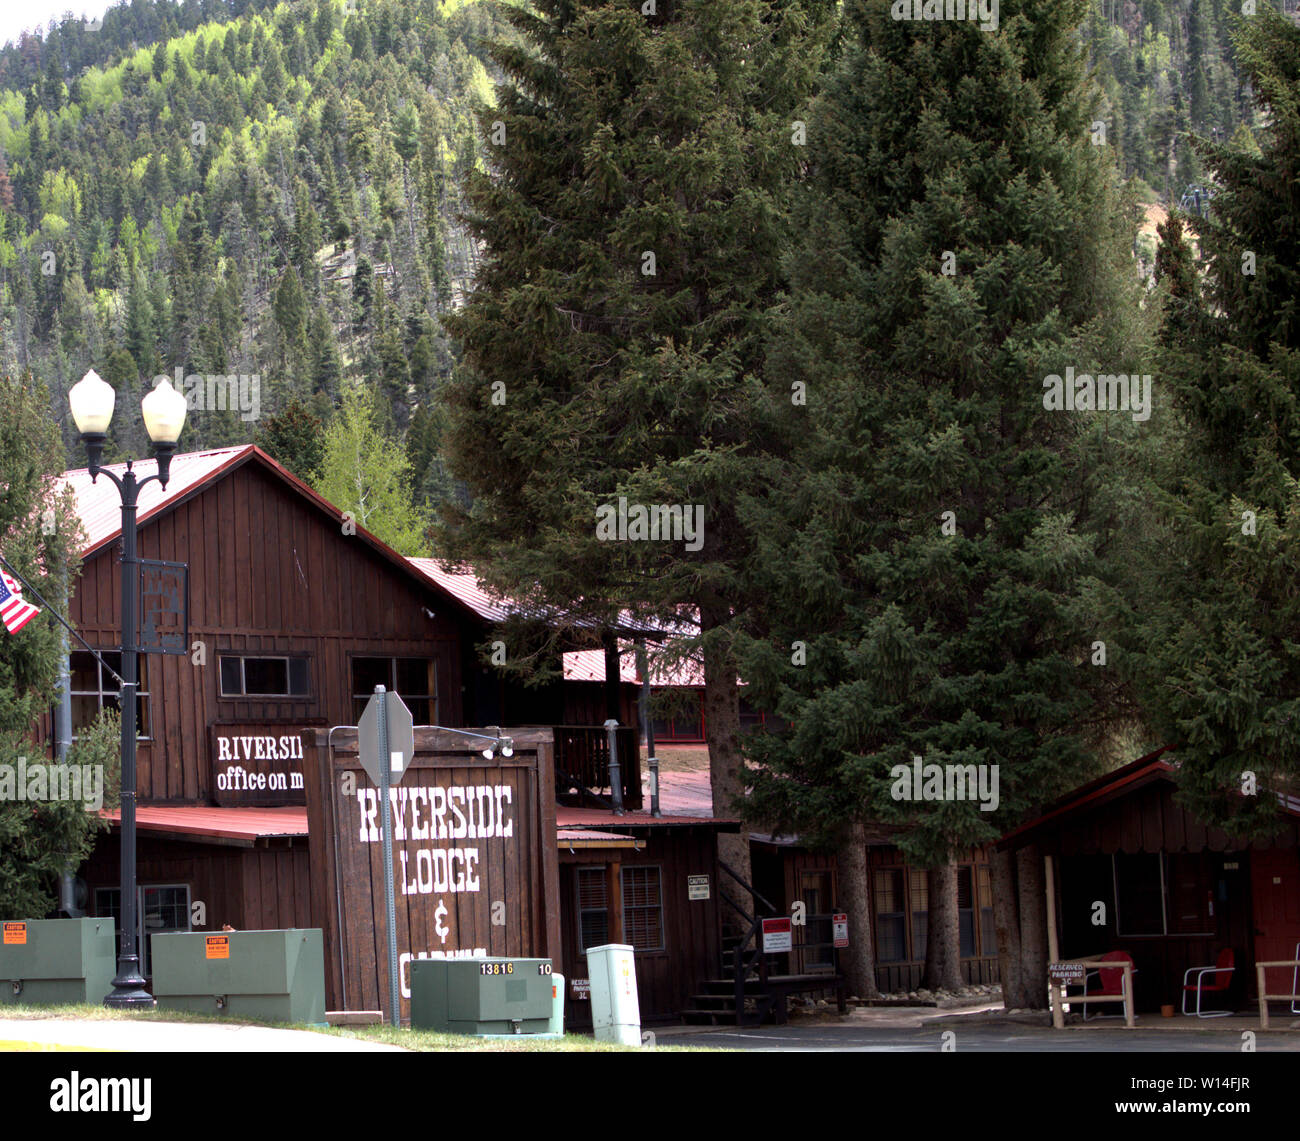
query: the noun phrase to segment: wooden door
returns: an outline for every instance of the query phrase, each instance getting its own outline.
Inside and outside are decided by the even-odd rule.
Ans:
[[[1251,871],[1254,917],[1254,952],[1256,961],[1290,960],[1297,957],[1297,946],[1300,942],[1300,853],[1296,849],[1272,848],[1251,851]],[[1266,972],[1267,993],[1286,993],[1292,989],[1293,971],[1279,968]]]

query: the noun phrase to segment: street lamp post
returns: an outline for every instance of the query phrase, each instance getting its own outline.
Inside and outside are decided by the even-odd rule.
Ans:
[[[186,415],[186,400],[165,380],[142,400],[142,412],[158,466],[157,474],[138,479],[129,460],[121,478],[101,466],[104,442],[115,404],[115,391],[92,370],[68,393],[72,413],[88,455],[88,470],[94,483],[102,473],[117,486],[122,502],[121,612],[122,616],[121,675],[121,896],[118,964],[112,992],[103,1000],[106,1006],[125,1009],[152,1009],[156,1004],[141,975],[136,920],[136,721],[138,677],[137,616],[138,574],[136,517],[139,491],[153,479],[166,489],[171,461]]]

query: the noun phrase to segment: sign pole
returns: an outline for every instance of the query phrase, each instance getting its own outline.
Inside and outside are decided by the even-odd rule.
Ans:
[[[382,852],[388,956],[389,992],[392,1026],[400,1029],[400,986],[396,931],[393,853],[393,835],[390,798],[391,778],[391,761],[389,750],[386,691],[384,686],[377,684],[375,692],[379,704],[378,715],[380,793],[382,801]]]

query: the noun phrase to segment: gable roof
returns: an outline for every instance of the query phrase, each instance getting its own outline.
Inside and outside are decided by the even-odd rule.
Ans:
[[[412,557],[407,560],[421,573],[475,611],[485,622],[498,623],[513,617],[528,616],[529,610],[519,599],[506,596],[498,599],[482,583],[473,570],[456,570],[454,565],[434,558]],[[653,640],[660,637],[693,633],[695,624],[684,619],[667,622],[653,622],[639,619],[628,609],[619,612],[616,632],[624,638],[641,635]],[[553,609],[547,610],[534,610],[532,614],[543,621],[564,619],[564,612]],[[593,630],[597,627],[590,619],[579,617],[572,624],[575,629]],[[591,650],[601,661],[599,678],[576,678],[572,680],[604,680],[603,650]],[[588,651],[570,651],[565,654],[566,660],[570,654]],[[566,664],[566,680],[570,674]]]
[[[1158,781],[1173,783],[1178,762],[1164,758],[1174,747],[1167,745],[1151,753],[1085,784],[1067,794],[1037,816],[1004,835],[995,845],[998,850],[1015,849],[1023,846],[1051,825],[1059,825],[1080,814],[1129,795],[1140,788]],[[1277,800],[1284,814],[1300,818],[1300,797],[1278,792]]]
[[[254,444],[176,455],[172,460],[167,489],[152,481],[139,491],[137,525],[141,527],[181,505],[244,465],[255,465],[339,525],[345,513]],[[92,481],[87,468],[66,471],[56,483],[71,489],[76,501],[76,509],[88,536],[81,556],[86,560],[121,538],[121,498],[111,479]],[[407,559],[357,523],[355,536],[408,578],[456,604],[464,612],[477,620],[482,616],[466,600],[416,565],[429,560]],[[134,460],[133,469],[140,478],[157,473],[156,459]],[[126,472],[126,463],[102,466],[119,478]]]

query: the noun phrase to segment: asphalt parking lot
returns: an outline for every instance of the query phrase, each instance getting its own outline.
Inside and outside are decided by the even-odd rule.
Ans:
[[[884,1027],[846,1023],[836,1025],[807,1023],[747,1028],[713,1027],[655,1028],[657,1045],[693,1045],[761,1051],[826,1052],[942,1052],[945,1048],[962,1051],[1096,1053],[1187,1052],[1240,1052],[1243,1047],[1242,1030],[1126,1030],[1123,1026],[1075,1028],[1060,1030],[1012,1024],[954,1025],[947,1021],[920,1027]],[[1255,1034],[1254,1047],[1257,1052],[1300,1052],[1300,1030]]]

